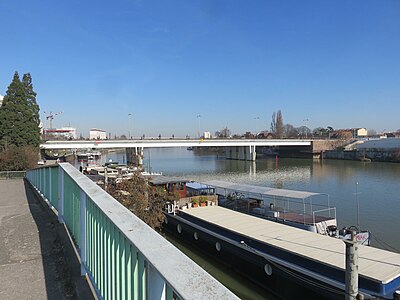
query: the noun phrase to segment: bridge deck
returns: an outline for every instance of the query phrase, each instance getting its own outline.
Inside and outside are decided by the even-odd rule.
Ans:
[[[306,257],[312,260],[338,268],[345,269],[345,244],[341,240],[306,231],[244,214],[217,206],[209,206],[185,210],[185,213],[201,219],[224,228],[231,230],[274,246]],[[400,276],[400,254],[387,251],[372,247],[359,245],[359,274],[381,283],[385,284]]]
[[[177,147],[227,147],[272,146],[310,146],[312,142],[309,140],[281,139],[209,139],[201,140],[203,139],[189,140],[179,139],[151,140],[148,139],[144,140],[85,140],[63,141],[48,141],[40,145],[40,149],[100,149],[123,148],[154,148]]]

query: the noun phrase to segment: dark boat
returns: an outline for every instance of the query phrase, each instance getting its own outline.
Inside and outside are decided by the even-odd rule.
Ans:
[[[343,241],[263,219],[227,209],[215,205],[211,206],[187,209],[185,205],[181,207],[175,203],[166,205],[164,228],[175,235],[245,275],[258,284],[285,299],[343,299],[345,288],[344,284],[345,276],[344,264],[345,258],[345,249]],[[367,298],[393,299],[394,292],[400,289],[400,254],[365,246],[359,245],[359,291]]]

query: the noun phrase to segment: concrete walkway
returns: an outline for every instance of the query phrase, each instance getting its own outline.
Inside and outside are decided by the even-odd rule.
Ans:
[[[48,207],[33,191],[29,184],[21,180],[0,180],[0,299],[93,299],[90,289],[85,279],[79,275],[80,267],[64,229],[63,225],[59,224],[55,215]]]

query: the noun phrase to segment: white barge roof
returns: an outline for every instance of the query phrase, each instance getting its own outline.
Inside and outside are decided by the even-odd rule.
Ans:
[[[276,197],[281,197],[297,199],[303,199],[314,196],[322,195],[326,195],[328,194],[317,193],[304,191],[300,191],[284,189],[279,189],[267,187],[258,186],[234,183],[216,180],[212,180],[210,181],[202,182],[203,184],[214,187],[224,189],[237,191],[247,193],[257,194],[262,195]]]
[[[185,213],[221,227],[263,242],[273,246],[302,256],[315,261],[341,269],[345,270],[345,244],[342,240],[310,232],[274,222],[241,213],[228,209],[217,206],[209,206],[184,210]],[[400,276],[400,254],[395,253],[368,246],[359,245],[359,274],[381,283],[385,284]]]

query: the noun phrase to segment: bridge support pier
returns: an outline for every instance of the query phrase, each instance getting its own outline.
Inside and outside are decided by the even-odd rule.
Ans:
[[[226,159],[241,160],[251,161],[255,161],[256,159],[256,147],[255,145],[252,145],[248,146],[244,146],[226,147],[225,149],[226,155]]]
[[[128,164],[133,164],[139,168],[140,169],[142,169],[143,165],[143,160],[144,154],[143,147],[137,147],[133,148],[126,148],[127,165]]]

